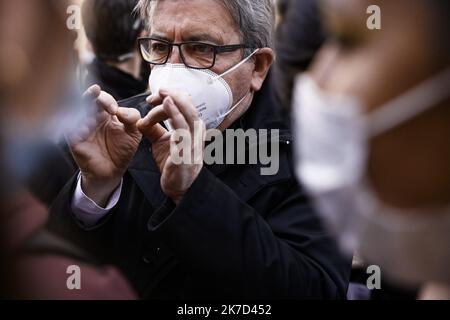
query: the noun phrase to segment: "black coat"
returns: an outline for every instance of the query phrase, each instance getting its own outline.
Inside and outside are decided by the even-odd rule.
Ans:
[[[110,93],[116,100],[126,99],[143,93],[147,90],[148,82],[148,78],[142,80],[134,78],[132,75],[122,71],[121,70],[109,65],[102,61],[95,59],[87,68],[88,73],[85,82],[85,88],[95,84],[99,84],[103,91]]]
[[[295,180],[291,163],[292,145],[289,130],[277,114],[276,104],[267,87],[256,97],[249,111],[233,127],[261,129],[280,129],[283,142],[280,148],[280,172],[274,176],[261,176],[259,165],[218,165],[205,167],[178,207],[173,204],[163,193],[160,186],[160,173],[152,157],[150,142],[144,139],[124,178],[124,186],[119,204],[97,228],[87,231],[82,230],[71,214],[70,205],[76,184],[76,172],[54,202],[50,228],[71,236],[91,251],[109,261],[113,258],[143,298],[154,299],[224,298],[327,299],[345,298],[351,266],[351,259],[346,259],[341,256],[333,240],[323,227],[302,189]],[[126,107],[137,107],[144,115],[148,110],[142,95],[120,103]]]

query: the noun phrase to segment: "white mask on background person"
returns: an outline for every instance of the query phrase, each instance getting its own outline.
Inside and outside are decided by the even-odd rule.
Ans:
[[[208,69],[201,70],[189,68],[182,64],[170,64],[158,65],[153,68],[149,79],[150,91],[153,93],[159,92],[161,88],[173,89],[187,93],[191,97],[200,117],[206,125],[206,129],[214,129],[220,126],[224,119],[244,101],[249,96],[250,92],[243,97],[233,106],[234,97],[231,89],[227,82],[223,79],[224,76],[234,71],[248,61],[258,50],[254,52],[229,70],[219,75]],[[173,127],[166,120],[165,124],[170,131]]]
[[[319,213],[336,236],[341,247],[345,252],[351,254],[356,251],[371,263],[379,265],[387,277],[405,284],[416,285],[430,281],[442,282],[450,284],[450,203],[447,207],[428,209],[420,208],[408,210],[396,209],[382,202],[377,196],[372,187],[366,174],[370,140],[410,120],[444,101],[450,96],[450,68],[367,115],[365,105],[355,97],[329,93],[321,89],[308,74],[302,74],[297,78],[294,90],[294,128],[296,139],[296,172],[300,181],[311,197]]]

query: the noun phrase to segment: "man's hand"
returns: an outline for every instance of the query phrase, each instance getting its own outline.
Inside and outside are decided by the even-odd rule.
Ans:
[[[82,178],[82,187],[87,196],[95,201],[97,205],[105,207],[110,196],[120,184],[121,180],[141,141],[142,137],[136,125],[141,118],[140,114],[136,109],[120,108],[114,98],[106,92],[102,92],[100,87],[96,85],[89,88],[84,94],[84,98],[92,102],[95,109],[94,116],[90,119],[74,134],[68,138],[71,149],[77,163],[81,170]]]
[[[162,191],[178,205],[182,199],[197,178],[203,168],[204,138],[206,134],[206,129],[204,124],[199,118],[198,113],[189,96],[184,93],[161,89],[159,93],[155,93],[146,100],[151,104],[156,106],[146,117],[138,122],[138,127],[142,134],[149,138],[152,143],[152,149],[154,158],[162,174],[161,181]],[[183,130],[190,133],[190,146],[189,150],[180,148],[183,144],[175,138],[177,130]],[[184,152],[191,152],[191,163],[178,164],[174,163],[174,155],[180,156]],[[167,120],[170,121],[174,131],[169,132],[160,125],[159,123]]]

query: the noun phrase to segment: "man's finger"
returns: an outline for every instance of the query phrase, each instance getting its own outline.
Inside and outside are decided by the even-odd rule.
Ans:
[[[190,127],[183,114],[181,113],[180,109],[181,108],[176,105],[171,97],[166,97],[163,103],[163,106],[165,111],[168,115],[171,121],[172,126],[175,130],[180,129],[190,130]]]
[[[120,122],[123,123],[126,129],[134,132],[139,130],[137,128],[137,123],[141,118],[139,111],[133,108],[118,108],[117,117]]]
[[[141,123],[142,126],[148,126],[150,127],[167,120],[170,118],[164,109],[163,105],[159,105],[151,110],[150,111],[142,120]]]
[[[166,134],[169,132],[158,123],[165,121],[169,118],[162,106],[161,105],[154,108],[148,113],[146,117],[138,121],[137,126],[138,130],[145,136],[153,143],[157,141]]]
[[[200,120],[199,117],[198,112],[194,105],[193,105],[191,97],[185,93],[179,91],[164,89],[160,89],[160,95],[165,98],[170,97],[181,113],[184,117],[190,128],[193,129],[195,125],[195,122]]]
[[[109,94],[103,91],[102,91],[97,99],[97,105],[101,110],[105,110],[107,112],[111,115],[116,115],[118,111],[119,107],[117,101]]]
[[[161,105],[163,101],[163,97],[158,93],[160,92],[156,92],[146,98],[146,102],[149,104],[154,106]]]
[[[142,120],[140,120],[137,125],[139,131],[153,143],[154,143],[160,140],[164,135],[168,133],[169,132],[165,129],[159,124],[154,125],[152,126],[148,126],[142,125]]]
[[[90,101],[96,100],[99,96],[101,92],[101,89],[99,85],[93,85],[86,90],[83,95],[83,99]]]

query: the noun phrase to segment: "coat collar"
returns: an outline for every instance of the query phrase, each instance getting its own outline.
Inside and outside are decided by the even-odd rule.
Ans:
[[[148,81],[134,78],[133,76],[117,68],[113,67],[102,61],[96,58],[87,68],[88,70],[88,74],[87,79],[88,83],[97,83],[101,84],[103,89],[113,95],[117,99],[121,99],[131,97],[141,93],[145,91],[148,85]]]

